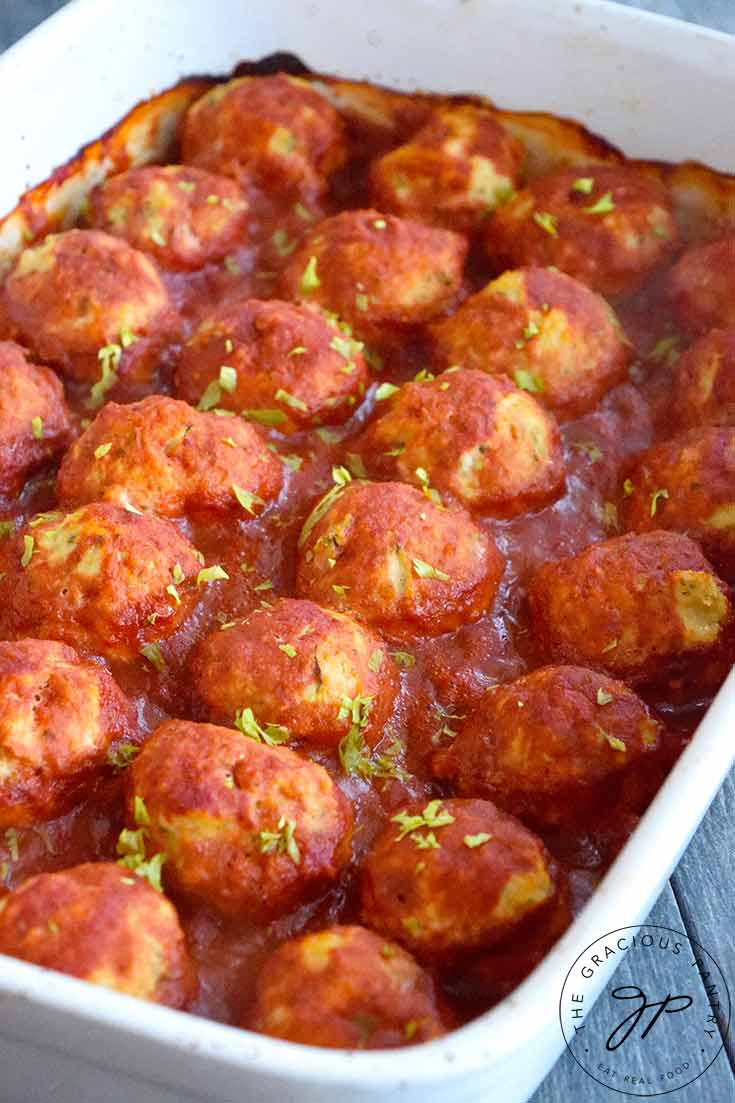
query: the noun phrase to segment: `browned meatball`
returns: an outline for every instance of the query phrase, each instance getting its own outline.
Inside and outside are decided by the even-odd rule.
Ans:
[[[362,918],[366,925],[403,944],[421,960],[443,960],[491,945],[505,936],[525,918],[552,900],[556,892],[557,870],[541,841],[518,821],[484,800],[451,799],[410,806],[394,816],[378,837],[365,860],[362,872]]]
[[[334,926],[286,941],[268,956],[257,979],[254,1008],[243,1025],[259,1032],[298,1043],[348,1049],[382,1049],[424,1042],[443,1035],[444,1027],[432,978],[399,946],[359,926]]]
[[[610,388],[623,380],[634,353],[608,303],[579,281],[560,272],[538,267],[507,271],[465,302],[454,315],[430,327],[437,362],[443,367],[458,366],[508,376],[563,418],[577,417],[592,408]]]
[[[242,180],[255,179],[270,195],[318,193],[324,189],[329,176],[343,162],[346,152],[341,121],[336,111],[322,94],[308,82],[298,77],[279,73],[269,76],[246,76],[217,85],[191,106],[184,120],[181,137],[183,161]]]
[[[444,510],[414,488],[401,483],[360,483],[334,488],[313,510],[301,531],[297,587],[300,594],[350,614],[397,638],[409,635],[436,635],[478,619],[493,600],[503,571],[503,561],[491,537],[475,526],[464,509]]]
[[[706,554],[716,566],[731,571],[735,564],[735,428],[714,427],[691,430],[651,448],[638,457],[629,472],[623,493],[621,519],[625,528],[637,532],[665,529],[686,533],[698,540]]]
[[[631,294],[672,253],[677,241],[677,230],[669,192],[657,181],[628,166],[591,164],[561,169],[533,182],[497,211],[488,223],[485,244],[490,257],[508,268],[529,265],[553,265],[604,295]]]
[[[663,675],[674,659],[708,651],[718,644],[732,616],[728,587],[716,576],[695,541],[676,533],[656,531],[640,535],[623,535],[591,546],[578,555],[545,564],[533,574],[528,587],[534,633],[543,652],[556,661],[588,665],[634,682]]]
[[[467,104],[436,108],[420,130],[407,143],[392,150],[373,163],[370,172],[372,194],[376,207],[392,213],[460,231],[470,232],[480,227],[489,212],[508,199],[518,182],[524,159],[524,148],[498,121],[494,113],[487,108]]]
[[[239,709],[250,708],[260,726],[278,725],[295,738],[326,746],[335,746],[351,730],[353,702],[359,702],[369,711],[363,734],[369,744],[376,742],[391,711],[398,689],[398,673],[386,646],[379,637],[350,618],[304,600],[282,598],[269,608],[256,610],[247,618],[224,631],[217,629],[200,644],[193,661],[193,679],[199,695],[208,706],[212,720],[232,723]]]
[[[7,313],[25,341],[37,355],[74,380],[98,384],[102,393],[112,385],[111,373],[137,378],[151,372],[156,353],[177,332],[178,320],[167,291],[152,260],[117,237],[93,230],[71,230],[47,237],[41,244],[25,248],[6,281],[4,291]]]
[[[284,912],[331,882],[350,857],[353,812],[327,772],[319,765],[284,747],[270,747],[225,727],[174,720],[164,723],[153,733],[127,773],[130,822],[143,801],[147,848],[167,854],[163,878],[175,889],[208,902],[227,915],[243,914],[259,920]]]
[[[341,423],[349,418],[366,391],[368,371],[360,342],[354,341],[337,320],[314,307],[277,301],[247,300],[220,307],[203,321],[183,348],[176,376],[177,395],[205,409],[215,406],[240,413],[249,420],[289,433],[319,425]],[[222,375],[223,364],[228,370]]]
[[[669,278],[669,292],[672,305],[679,324],[691,335],[702,334],[715,327],[723,328],[735,325],[735,237],[729,237],[714,242],[694,247],[685,252],[672,269]]]
[[[58,872],[33,876],[0,901],[0,952],[131,996],[177,1008],[186,1008],[194,997],[195,983],[183,933],[175,909],[169,901],[146,882],[113,863],[89,863]]]
[[[735,426],[735,326],[722,330],[713,330],[693,343],[677,361],[671,386],[671,397],[667,412],[667,423],[684,429],[707,425],[724,425]]]
[[[369,463],[376,472],[419,485],[429,485],[469,508],[505,518],[547,505],[564,491],[565,466],[560,434],[553,415],[545,411],[533,397],[503,377],[492,377],[478,370],[447,371],[435,379],[404,384],[385,404],[387,410],[368,430],[364,444]]]
[[[579,666],[545,666],[511,683],[488,690],[448,748],[433,756],[437,775],[451,779],[461,796],[483,796],[537,827],[559,826],[577,828],[598,822],[604,811],[616,808],[620,798],[620,780],[659,744],[661,726],[644,704],[625,684]]]
[[[0,643],[0,828],[33,825],[36,821],[56,818],[77,802],[105,766],[107,750],[114,741],[134,737],[136,726],[134,709],[107,671],[98,665],[81,659],[71,647],[49,640],[29,639]]]
[[[163,267],[173,269],[197,269],[209,262],[220,259],[244,239],[248,224],[248,202],[241,188],[230,179],[189,166],[169,165],[135,168],[112,177],[93,191],[90,197],[89,221],[91,225],[110,234],[126,239],[134,247],[152,255]]]
[[[282,275],[281,287],[284,298],[308,301],[334,311],[353,326],[358,335],[370,341],[378,341],[403,332],[407,327],[427,322],[441,313],[456,300],[460,290],[467,243],[460,235],[371,210],[348,210],[331,217],[316,225],[292,256]]]
[[[196,410],[184,402],[157,395],[129,405],[107,404],[64,456],[57,480],[57,495],[62,505],[71,506],[94,501],[105,501],[169,517],[204,510],[254,516],[279,494],[283,480],[283,465],[267,448],[257,430],[238,419],[226,419]]]
[[[201,565],[194,549],[171,522],[138,515],[109,504],[91,504],[71,513],[38,514],[4,549],[7,571],[0,584],[0,608],[8,636],[37,635],[61,640],[88,652],[126,661],[136,658],[144,645],[171,635],[197,602],[197,578]]]
[[[24,349],[12,342],[0,342],[0,494],[14,495],[19,491],[28,475],[64,450],[71,439],[71,425],[62,385],[56,376],[49,369],[31,362]]]

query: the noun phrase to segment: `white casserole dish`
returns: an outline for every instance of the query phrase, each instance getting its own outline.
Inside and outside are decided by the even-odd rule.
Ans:
[[[735,171],[735,149],[724,142],[723,106],[735,98],[735,39],[595,0],[581,3],[570,0],[372,0],[369,5],[344,1],[220,0],[215,6],[202,0],[77,0],[12,50],[0,61],[0,101],[7,106],[0,119],[0,211],[10,210],[26,187],[43,179],[82,143],[103,132],[137,101],[191,73],[228,72],[238,61],[285,49],[297,53],[313,68],[410,88],[482,92],[507,107],[536,109],[576,117],[632,155],[676,160],[696,158],[723,170]],[[295,1046],[136,1001],[10,959],[0,958],[0,1098],[78,1103],[124,1100],[139,1103],[182,1103],[192,1097],[217,1101],[341,1103],[346,1093],[356,1103],[417,1102],[440,1095],[444,1103],[521,1103],[542,1079],[564,1046],[556,1012],[563,979],[576,955],[603,932],[643,920],[732,763],[735,716],[735,677],[733,673],[640,826],[581,916],[529,979],[493,1011],[443,1040],[399,1052],[353,1054]]]

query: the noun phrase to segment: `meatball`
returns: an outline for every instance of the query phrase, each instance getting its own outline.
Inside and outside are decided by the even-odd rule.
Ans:
[[[396,814],[379,835],[364,862],[361,881],[362,919],[366,925],[403,944],[422,961],[444,960],[494,944],[539,908],[549,903],[556,893],[557,869],[539,838],[521,824],[486,800],[452,799],[411,806]]]
[[[599,822],[603,810],[618,806],[622,776],[658,747],[662,727],[652,716],[644,703],[623,683],[582,667],[551,666],[538,669],[512,683],[493,687],[482,698],[450,746],[434,755],[434,768],[439,777],[449,778],[462,796],[482,796],[537,827],[581,828]]]
[[[16,636],[29,634],[58,639],[86,651],[123,661],[132,661],[145,645],[171,635],[191,610],[197,598],[197,578],[201,565],[197,552],[172,523],[152,517],[140,516],[113,505],[96,503],[70,513],[39,514],[5,549],[7,572],[1,583],[0,603],[7,633]]]
[[[276,301],[248,300],[220,307],[202,323],[183,348],[175,377],[178,396],[205,409],[213,405],[239,413],[251,420],[290,433],[326,423],[333,424],[345,422],[364,395],[369,373],[362,352],[362,344],[352,339],[349,329],[315,307]],[[231,375],[221,375],[224,364]]]
[[[534,633],[543,653],[556,661],[588,665],[631,681],[646,681],[664,673],[674,660],[710,650],[719,643],[732,615],[729,590],[713,571],[696,543],[684,535],[656,530],[651,533],[624,535],[591,546],[579,554],[543,565],[530,579],[528,590]]]
[[[174,720],[164,723],[153,733],[127,773],[129,814],[134,820],[136,806],[145,808],[146,846],[167,856],[163,875],[172,888],[210,903],[226,915],[242,915],[261,920],[282,913],[332,882],[351,856],[352,811],[327,772],[319,765],[282,746],[270,747],[232,730],[211,725]]]
[[[55,457],[67,447],[71,438],[71,425],[62,385],[54,373],[47,368],[31,362],[24,349],[12,342],[0,342],[0,493],[10,495],[18,494],[28,475]]]
[[[418,490],[401,483],[358,483],[335,487],[313,510],[301,531],[297,586],[299,594],[354,615],[390,636],[437,635],[478,619],[492,602],[505,565],[491,537],[475,526],[464,509],[443,510]]]
[[[735,326],[735,236],[688,249],[673,267],[669,276],[669,295],[677,321],[691,335],[703,334],[713,328]]]
[[[112,177],[93,191],[90,197],[89,222],[94,227],[127,240],[134,247],[152,255],[163,267],[171,269],[195,269],[223,257],[244,239],[248,224],[248,202],[241,188],[230,179],[189,166],[169,165],[135,168]]]
[[[318,224],[293,254],[282,274],[282,290],[285,298],[310,301],[334,311],[353,326],[358,335],[372,341],[388,338],[391,330],[400,334],[409,326],[425,323],[440,314],[457,299],[462,284],[462,271],[467,248],[466,239],[457,234],[370,210],[349,210],[331,217]]]
[[[350,618],[304,600],[286,598],[276,601],[271,608],[254,610],[247,618],[224,631],[217,629],[200,644],[193,661],[193,681],[213,720],[231,723],[240,709],[251,708],[256,721],[265,728],[274,725],[287,730],[291,737],[326,746],[336,746],[351,729],[353,702],[369,711],[362,735],[373,745],[380,737],[398,691],[398,673],[382,639]]]
[[[667,427],[674,425],[684,429],[708,425],[724,425],[735,426],[735,326],[724,330],[714,330],[697,340],[685,351],[676,364],[667,414]]]
[[[270,76],[246,76],[217,85],[193,104],[184,119],[181,137],[182,161],[246,181],[253,179],[271,195],[317,194],[325,189],[329,175],[343,163],[346,153],[342,124],[336,110],[316,88],[301,78],[278,73]]]
[[[129,995],[176,1008],[186,1008],[194,998],[195,984],[184,936],[174,906],[143,879],[130,874],[114,863],[88,863],[58,872],[33,876],[0,902],[0,952]]]
[[[717,567],[731,571],[735,566],[735,428],[712,427],[691,430],[651,448],[638,457],[629,472],[622,498],[621,518],[624,528],[636,532],[649,532],[655,528],[687,533],[698,541],[709,558]]]
[[[390,151],[372,164],[370,172],[372,195],[377,207],[398,215],[469,233],[480,227],[490,211],[509,198],[518,182],[524,159],[523,145],[503,128],[493,112],[486,108],[466,104],[437,108],[410,141]]]
[[[302,1044],[351,1049],[381,1049],[428,1041],[445,1033],[433,979],[399,946],[359,926],[334,926],[286,941],[268,956],[258,977],[254,1006],[244,1026],[269,1035]]]
[[[103,389],[114,382],[110,374],[137,377],[150,370],[150,361],[156,351],[177,332],[177,317],[167,291],[152,260],[117,237],[93,230],[71,230],[47,237],[41,244],[25,248],[6,280],[4,292],[7,314],[23,339],[39,357],[75,381],[96,383]]]
[[[283,480],[283,465],[268,449],[256,429],[238,419],[228,419],[197,411],[184,402],[157,395],[129,405],[107,404],[64,456],[57,480],[57,497],[64,506],[75,506],[86,502],[105,501],[171,517],[194,511],[210,510],[251,516],[258,513],[279,494]]]
[[[624,379],[634,351],[622,332],[616,316],[605,300],[580,282],[558,271],[534,267],[508,271],[466,300],[455,314],[431,327],[435,357],[441,367],[457,366],[510,376],[520,386],[534,394],[538,401],[565,419],[576,417],[592,409],[607,391]]]
[[[389,399],[387,410],[367,432],[367,454],[376,456],[376,467],[405,482],[427,485],[447,494],[466,507],[506,518],[547,504],[563,493],[565,469],[561,439],[554,416],[544,410],[534,398],[503,377],[493,378],[478,370],[450,371],[434,379],[407,383]]]
[[[73,805],[105,767],[107,750],[113,742],[135,736],[135,712],[108,672],[96,664],[82,660],[71,647],[50,640],[26,639],[15,642],[0,642],[0,828],[34,825],[36,821],[56,818]]]
[[[673,251],[678,237],[670,196],[662,184],[628,166],[593,164],[561,169],[537,180],[499,209],[488,223],[485,244],[490,258],[508,268],[529,265],[553,265],[604,295],[632,294]]]

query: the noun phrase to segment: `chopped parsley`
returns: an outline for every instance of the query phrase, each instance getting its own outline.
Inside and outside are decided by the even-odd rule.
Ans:
[[[612,198],[612,193],[608,191],[593,204],[582,209],[587,213],[592,214],[606,214],[615,210],[615,204]]]
[[[399,842],[408,837],[421,849],[439,849],[434,830],[455,823],[455,817],[448,812],[441,810],[442,802],[439,798],[429,802],[421,813],[413,814],[403,811],[391,817],[391,822],[397,823],[400,829],[395,841]],[[429,830],[427,835],[420,834],[425,829]]]
[[[450,576],[441,570],[433,566],[418,558],[414,557],[412,560],[413,568],[417,576],[423,579],[430,579],[445,582],[450,582]]]
[[[394,660],[398,666],[406,670],[411,669],[415,666],[415,657],[411,654],[405,651],[395,651],[391,653]]]
[[[601,688],[598,688],[596,696],[596,701],[598,706],[602,707],[613,701],[614,697],[606,692]]]
[[[251,708],[246,707],[237,710],[234,721],[235,727],[245,736],[257,742],[262,742],[270,746],[275,746],[285,742],[290,738],[289,729],[282,725],[274,723],[268,723],[263,727],[257,721]]]
[[[587,195],[591,194],[594,186],[594,179],[591,177],[579,177],[572,183],[572,190],[579,193]]]
[[[96,448],[94,452],[94,456],[96,459],[100,459],[107,455],[110,451],[112,447],[112,443],[108,442],[100,445]]]
[[[626,478],[623,483],[623,493],[626,498],[633,494],[634,490],[634,486],[630,478]]]
[[[533,221],[545,232],[554,238],[558,237],[557,219],[552,213],[537,211],[533,213]]]
[[[658,504],[659,500],[665,500],[670,498],[669,493],[667,489],[663,488],[654,491],[651,496],[650,509],[650,516],[651,518],[655,517],[658,509]]]
[[[114,747],[109,748],[107,752],[107,763],[117,770],[122,770],[128,767],[140,752],[141,747],[137,745],[129,743],[122,743]]]
[[[246,420],[256,422],[265,426],[274,427],[287,421],[287,415],[281,411],[276,409],[251,409],[242,411],[242,415]]]
[[[140,652],[143,657],[161,674],[166,668],[166,664],[158,643],[152,642],[141,647]]]
[[[31,426],[33,437],[37,440],[43,439],[43,421],[40,416],[32,417]]]
[[[243,509],[251,515],[255,515],[255,511],[254,506],[264,506],[265,504],[262,498],[255,494],[233,483],[232,486],[233,492],[238,502]]]
[[[269,853],[274,852],[287,855],[296,866],[302,861],[300,851],[295,839],[296,826],[293,820],[287,819],[283,816],[279,819],[276,831],[272,832],[263,830],[258,833],[258,846],[261,853]]]
[[[289,659],[295,658],[297,653],[295,648],[291,644],[287,643],[278,643],[278,649],[284,653]]]
[[[465,835],[463,841],[465,846],[471,849],[474,849],[483,845],[489,841],[492,837],[489,833],[481,832],[474,835]]]
[[[23,537],[24,550],[21,559],[21,567],[26,568],[30,563],[34,552],[35,540],[33,536],[26,534]]]
[[[384,382],[378,386],[375,392],[375,401],[383,401],[387,399],[397,392],[400,388],[392,383]]]
[[[275,399],[283,403],[293,409],[303,412],[307,412],[308,408],[305,402],[282,388],[278,388],[275,393]]]
[[[98,357],[101,367],[101,374],[99,379],[92,387],[86,404],[88,408],[97,408],[103,403],[105,395],[118,381],[117,369],[119,366],[122,354],[121,344],[111,343],[99,349]]]
[[[542,380],[535,374],[523,369],[516,369],[513,374],[514,381],[518,387],[532,394],[542,392],[544,388]],[[518,343],[515,344],[518,348]]]
[[[216,581],[224,580],[228,580],[229,576],[219,563],[208,567],[202,568],[197,575],[196,583],[197,587]]]
[[[312,255],[309,260],[299,282],[299,289],[302,294],[307,294],[317,289],[322,284],[317,274],[317,257]]]

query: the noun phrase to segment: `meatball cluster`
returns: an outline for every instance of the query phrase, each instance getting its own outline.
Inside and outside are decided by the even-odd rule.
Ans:
[[[493,601],[505,564],[493,541],[462,509],[445,510],[418,490],[403,483],[354,482],[334,489],[320,501],[306,520],[299,541],[298,590],[303,596],[357,617],[390,636],[437,635],[478,619]]]
[[[409,142],[390,151],[372,164],[370,174],[371,190],[376,207],[394,214],[469,233],[479,228],[488,214],[510,197],[519,180],[524,158],[523,145],[506,131],[492,111],[486,108],[466,104],[436,109]]]
[[[561,169],[537,179],[498,210],[489,221],[484,242],[490,259],[506,267],[553,265],[604,295],[630,295],[673,251],[679,239],[671,199],[662,183],[626,165],[590,164]]]
[[[458,366],[508,376],[562,418],[576,417],[591,409],[610,388],[624,379],[634,351],[625,337],[616,316],[606,301],[578,280],[549,268],[532,267],[507,271],[464,302],[456,313],[431,327],[435,358],[442,367]]]
[[[360,342],[353,339],[348,327],[314,306],[276,301],[247,300],[224,306],[205,318],[183,348],[176,375],[177,394],[182,398],[205,409],[213,407],[233,411],[254,422],[289,433],[325,424],[340,424],[349,418],[366,391],[368,371]]]
[[[367,433],[365,443],[380,472],[420,486],[429,484],[469,509],[506,518],[548,504],[563,492],[565,467],[559,431],[553,415],[543,410],[534,397],[503,377],[495,378],[477,370],[447,371],[435,379],[407,383],[385,403],[388,408]]]
[[[250,517],[258,514],[279,494],[283,480],[283,466],[254,428],[239,419],[225,419],[194,409],[184,402],[158,395],[127,405],[108,403],[64,456],[57,479],[57,495],[61,505],[72,508],[84,503],[104,501],[140,512],[150,512],[169,517],[205,511]]]
[[[144,880],[111,863],[87,863],[60,872],[34,875],[0,902],[0,952],[129,995],[183,1010],[191,1003],[195,993],[195,982],[182,930],[174,906]]]

